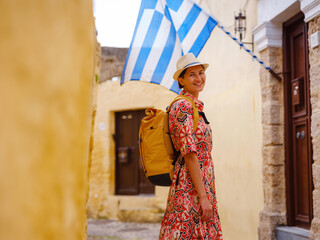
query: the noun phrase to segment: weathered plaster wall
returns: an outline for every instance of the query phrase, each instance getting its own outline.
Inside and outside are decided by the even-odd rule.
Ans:
[[[94,137],[94,141],[90,174],[90,190],[88,206],[88,213],[90,217],[100,217],[117,218],[119,207],[117,201],[120,199],[113,197],[115,193],[115,144],[113,138],[113,134],[115,134],[115,112],[120,111],[144,109],[148,107],[153,107],[165,109],[176,95],[176,94],[168,90],[161,86],[153,84],[141,82],[129,82],[120,87],[120,81],[107,81],[100,84],[98,91],[97,112],[95,120]],[[152,207],[165,208],[167,194],[168,188],[160,187],[156,187],[156,196],[148,200],[152,202],[145,207]],[[129,197],[121,197],[121,200],[126,202],[120,205],[130,206],[131,201],[131,207],[138,206],[130,195]],[[140,201],[145,204],[144,200]]]
[[[1,31],[0,46],[0,107],[1,111],[0,138],[0,188],[1,192],[0,203],[0,239],[13,240],[24,239],[40,240],[45,239],[64,239],[73,240],[86,239],[86,218],[85,213],[87,186],[88,147],[89,143],[91,108],[91,89],[94,76],[95,41],[92,2],[88,0],[80,1],[46,1],[42,0],[26,1],[9,0],[11,1],[0,1],[0,27]]]

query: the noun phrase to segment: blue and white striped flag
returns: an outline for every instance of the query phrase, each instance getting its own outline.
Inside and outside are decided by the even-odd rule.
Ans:
[[[176,63],[179,58],[186,53],[191,52],[196,56],[199,54],[214,28],[218,22],[210,16],[196,4],[191,0],[142,0],[138,17],[130,48],[129,49],[121,79],[121,85],[128,81],[136,80],[159,84],[177,93],[180,92],[177,81],[173,80],[173,75],[176,70]]]

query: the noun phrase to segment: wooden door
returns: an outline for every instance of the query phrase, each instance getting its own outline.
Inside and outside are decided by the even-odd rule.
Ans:
[[[116,142],[116,194],[123,195],[134,195],[146,193],[154,193],[154,187],[146,178],[143,171],[140,159],[139,149],[138,142],[139,137],[138,136],[141,119],[145,116],[144,110],[140,110],[136,111],[132,111],[116,112],[116,134],[115,138]]]
[[[285,125],[286,165],[286,179],[287,199],[288,225],[310,228],[311,221],[313,217],[312,194],[313,189],[312,174],[312,151],[310,131],[310,120],[311,112],[309,88],[309,78],[308,73],[309,69],[308,56],[307,31],[307,26],[304,20],[304,15],[301,13],[284,23],[284,90],[285,112]]]

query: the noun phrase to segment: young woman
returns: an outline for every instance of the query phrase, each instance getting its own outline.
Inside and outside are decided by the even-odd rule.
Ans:
[[[161,224],[159,240],[190,239],[223,240],[220,221],[218,213],[214,180],[214,167],[211,155],[212,145],[212,132],[205,116],[202,112],[204,105],[202,101],[198,100],[199,94],[203,89],[205,85],[206,79],[205,71],[209,65],[198,61],[192,53],[188,53],[180,58],[177,62],[177,70],[174,75],[173,78],[179,82],[179,87],[183,89],[180,94],[188,96],[197,106],[199,113],[199,121],[196,131],[194,130],[193,119],[193,111],[192,104],[186,100],[179,100],[172,105],[169,114],[169,127],[172,141],[176,150],[181,152],[175,165],[175,169],[173,179],[169,191],[166,211]]]

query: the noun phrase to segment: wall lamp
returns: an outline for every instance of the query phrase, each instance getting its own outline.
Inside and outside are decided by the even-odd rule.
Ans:
[[[245,38],[247,28],[246,27],[246,13],[244,10],[243,12],[240,10],[237,16],[236,14],[234,18],[235,20],[235,24],[234,22],[235,30],[235,34],[239,33],[239,38],[241,42],[245,44],[249,44],[252,45],[252,52],[254,51],[253,36],[252,34],[252,42],[242,42],[242,39]]]

